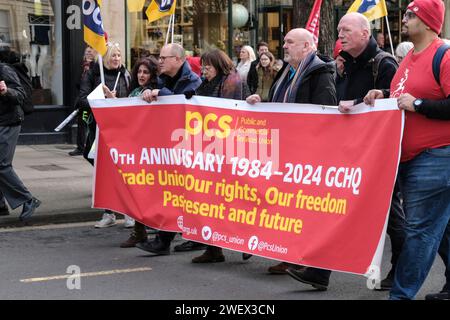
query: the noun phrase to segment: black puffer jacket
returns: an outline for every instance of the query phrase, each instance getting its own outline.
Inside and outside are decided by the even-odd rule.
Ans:
[[[113,90],[119,70],[121,73],[116,89],[116,97],[119,98],[127,97],[130,92],[131,77],[128,71],[122,65],[119,69],[111,70],[104,68],[105,84],[111,91]],[[79,100],[78,104],[82,109],[91,110],[87,99],[87,96],[101,83],[100,68],[97,62],[81,80]],[[95,139],[96,133],[96,122],[92,112],[88,120],[88,131],[85,146],[83,152],[83,156],[93,165],[93,160],[88,158],[89,152]]]
[[[341,51],[340,55],[346,60],[344,64],[344,84],[340,88],[341,92],[337,95],[343,100],[356,100],[359,104],[370,89],[386,89],[390,88],[390,84],[395,73],[398,67],[394,57],[382,59],[378,69],[378,75],[376,81],[374,81],[373,68],[371,61],[378,53],[382,51],[377,45],[375,40],[372,36],[366,48],[358,57],[354,58],[349,54],[347,52]]]
[[[335,67],[332,61],[326,62],[317,56],[315,56],[313,61],[305,72],[305,75],[302,80],[295,96],[295,103],[303,103],[325,105],[337,105],[335,82],[335,75],[334,77]],[[283,73],[285,69],[290,67],[290,64],[285,63],[282,69],[278,73],[275,79],[269,94],[269,100],[273,102],[274,90],[277,82]]]
[[[254,94],[256,91],[258,87],[258,77],[257,68],[256,68],[259,62],[259,57],[258,59],[252,62],[251,64],[247,78],[247,84],[249,88],[251,94]]]
[[[15,126],[20,125],[24,118],[24,114],[21,106],[25,96],[25,92],[20,83],[20,81],[15,71],[9,66],[0,62],[0,81],[4,81],[7,87],[7,93],[0,97],[0,126]]]
[[[130,92],[130,87],[131,77],[129,73],[123,65],[119,69],[113,70],[109,70],[104,67],[105,84],[112,92],[119,70],[121,73],[116,89],[117,92],[116,97],[118,98],[127,97]],[[79,106],[83,108],[90,109],[87,97],[101,82],[100,72],[100,68],[97,62],[81,80],[80,88],[79,101]]]

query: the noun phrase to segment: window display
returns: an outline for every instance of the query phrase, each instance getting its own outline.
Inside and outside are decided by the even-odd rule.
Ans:
[[[33,104],[38,105],[62,104],[62,73],[60,45],[61,41],[55,37],[61,34],[60,25],[61,4],[60,0],[0,0],[0,49],[3,59],[11,59],[15,61],[3,61],[10,63],[22,63],[27,67],[33,88]]]

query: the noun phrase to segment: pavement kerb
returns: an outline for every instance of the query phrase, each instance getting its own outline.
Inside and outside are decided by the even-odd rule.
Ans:
[[[62,215],[60,211],[59,215],[54,212],[46,212],[40,213],[38,208],[32,217],[27,221],[21,222],[16,215],[6,216],[0,217],[0,228],[15,228],[20,227],[39,226],[53,224],[64,224],[71,223],[96,221],[100,220],[103,214],[104,210],[94,209],[78,210],[71,210],[65,211]]]

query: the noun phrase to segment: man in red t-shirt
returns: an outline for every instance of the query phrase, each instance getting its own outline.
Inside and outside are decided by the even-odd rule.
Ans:
[[[450,49],[443,57],[440,67],[440,85],[436,81],[433,74],[432,63],[434,55],[443,42],[439,37],[444,19],[445,7],[442,0],[415,0],[409,4],[403,19],[402,33],[414,43],[414,48],[405,57],[391,83],[390,96],[397,99],[399,108],[405,111],[405,125],[402,146],[401,163],[399,169],[400,186],[404,199],[404,207],[406,218],[406,239],[398,261],[393,285],[389,299],[413,299],[424,282],[438,251],[446,266],[446,284],[440,293],[427,295],[426,299],[440,300],[450,298],[450,291],[450,161]],[[366,104],[373,104],[374,99],[387,97],[389,91],[371,90],[365,98]]]

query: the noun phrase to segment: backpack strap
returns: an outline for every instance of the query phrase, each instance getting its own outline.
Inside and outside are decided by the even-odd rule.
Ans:
[[[441,85],[440,80],[440,68],[443,57],[448,49],[450,49],[450,45],[443,43],[437,50],[433,58],[432,67],[434,77],[436,81],[439,86]]]
[[[395,58],[389,52],[381,51],[375,56],[375,57],[368,61],[372,63],[372,71],[374,82],[374,88],[376,88],[376,83],[378,79],[380,65],[383,60],[388,58],[392,60],[396,65],[398,68],[398,64]]]

